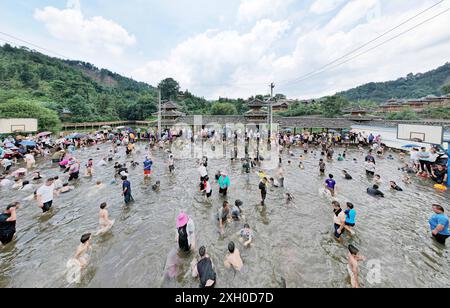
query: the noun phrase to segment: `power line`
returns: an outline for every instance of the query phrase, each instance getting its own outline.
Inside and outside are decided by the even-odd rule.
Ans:
[[[446,0],[442,0],[424,10],[387,31],[375,38],[367,42],[355,49],[336,59],[315,70],[294,79],[281,81],[279,82],[282,86],[286,84],[297,82],[300,80],[304,80],[304,78],[311,75],[315,75],[317,71],[321,71],[326,68],[342,60],[356,52],[386,36],[406,24],[434,8],[444,2]]]
[[[435,15],[416,25],[381,43],[369,49],[350,58],[342,62],[326,68],[319,70],[307,75],[300,79],[285,84],[284,87],[290,87],[298,83],[308,79],[326,71],[333,69],[349,62],[378,48],[390,42],[399,37],[412,31],[430,21],[450,11],[450,8],[439,13],[439,14]]]
[[[70,59],[70,57],[65,56],[57,52],[55,52],[51,50],[40,46],[35,44],[19,38],[13,35],[0,31],[0,34],[27,44],[34,47],[50,53],[66,59]]]

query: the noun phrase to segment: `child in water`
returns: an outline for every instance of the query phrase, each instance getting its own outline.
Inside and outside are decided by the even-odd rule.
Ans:
[[[304,166],[303,162],[300,162],[299,164],[299,168],[302,170],[306,169],[304,167]]]
[[[88,254],[91,249],[90,241],[91,237],[91,236],[90,232],[89,234],[84,234],[81,238],[81,243],[77,249],[74,259],[79,262],[79,264],[82,269],[86,267],[88,267],[87,266],[89,262],[89,256]]]
[[[349,245],[348,250],[349,248],[348,263],[348,270],[351,280],[351,284],[353,288],[359,288],[359,267],[358,262],[367,260],[367,259],[359,254],[359,250],[354,246],[353,245]]]
[[[100,229],[97,233],[97,235],[100,235],[105,233],[109,231],[113,225],[115,221],[109,219],[109,214],[107,208],[107,203],[103,203],[100,205],[99,220]]]
[[[156,192],[160,191],[160,181],[155,181],[157,182],[153,185],[152,186],[152,190]]]

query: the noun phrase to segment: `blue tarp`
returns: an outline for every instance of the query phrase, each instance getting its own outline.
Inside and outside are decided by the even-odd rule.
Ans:
[[[20,142],[20,145],[27,146],[36,146],[36,142],[32,141],[25,140],[25,141]]]

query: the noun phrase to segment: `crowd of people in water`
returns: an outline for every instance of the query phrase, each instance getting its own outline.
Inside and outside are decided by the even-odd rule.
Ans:
[[[342,170],[342,175],[327,174],[327,164],[332,161],[347,161],[349,148],[354,148],[365,154],[364,162],[353,158],[354,163],[362,166],[372,184],[366,192],[375,198],[385,198],[384,187],[397,192],[403,192],[402,186],[411,184],[412,177],[433,181],[439,189],[445,190],[447,181],[447,158],[436,148],[412,148],[407,158],[408,150],[398,153],[402,164],[397,170],[403,174],[401,184],[385,178],[377,172],[377,161],[381,159],[394,160],[392,153],[383,143],[382,136],[350,132],[346,134],[322,133],[307,133],[295,135],[289,132],[275,134],[269,138],[258,131],[232,132],[219,132],[209,129],[202,129],[197,134],[189,130],[166,130],[159,139],[158,134],[126,128],[120,131],[105,130],[90,134],[75,134],[57,139],[50,132],[26,137],[7,136],[0,141],[0,189],[30,191],[30,197],[8,204],[0,216],[0,240],[3,246],[10,244],[14,238],[18,213],[23,202],[34,202],[44,214],[51,213],[56,198],[75,189],[74,182],[95,177],[95,168],[114,168],[114,177],[110,183],[115,184],[121,181],[124,206],[131,206],[134,200],[131,179],[128,168],[142,167],[144,180],[152,177],[155,164],[152,153],[163,150],[167,157],[166,166],[168,174],[176,173],[176,158],[171,149],[174,142],[181,140],[187,144],[209,140],[212,145],[227,141],[233,146],[231,160],[238,161],[238,144],[245,146],[244,154],[241,160],[243,177],[250,183],[250,174],[255,173],[259,176],[260,206],[265,208],[267,195],[270,187],[285,188],[285,168],[298,168],[303,171],[306,157],[314,157],[318,167],[317,177],[325,178],[320,191],[330,199],[333,216],[333,236],[340,242],[345,235],[353,236],[356,231],[357,206],[349,202],[341,204],[336,197],[339,193],[339,181],[352,181],[353,177],[348,170]],[[229,241],[227,254],[224,258],[223,267],[241,271],[245,264],[239,249],[251,249],[256,238],[243,213],[243,202],[239,200],[229,203],[229,189],[232,184],[230,177],[226,170],[211,170],[208,156],[196,160],[199,179],[198,186],[185,189],[197,189],[204,197],[204,203],[211,203],[211,196],[215,190],[224,199],[217,213],[217,228],[223,236],[228,224],[233,221],[242,222],[242,228],[237,234],[240,243]],[[198,250],[198,255],[192,262],[192,277],[198,277],[202,288],[214,287],[217,281],[216,268],[204,245],[196,243],[194,219],[187,213],[181,212],[175,222],[177,242],[180,252],[187,253]],[[92,238],[110,233],[115,221],[110,219],[107,204],[103,202],[99,207],[99,230],[95,233],[82,234],[80,245],[73,256],[73,260],[82,270],[88,266]],[[444,244],[450,235],[448,218],[443,206],[434,203],[429,223],[432,236],[439,244]],[[258,147],[266,137],[269,147],[274,147],[278,156],[277,167],[272,177],[261,166],[264,159],[259,150],[253,151],[251,143]],[[352,287],[360,287],[358,263],[365,260],[356,246],[348,245],[348,267]],[[110,144],[110,152],[98,161],[91,159],[84,162],[76,158],[77,151],[96,146],[102,143]],[[38,168],[37,159],[51,162],[61,170],[60,174],[42,176]],[[145,151],[142,161],[123,161],[119,149],[124,149],[127,158],[134,157],[138,144],[145,144]],[[159,191],[162,185],[159,178],[152,186],[153,191]],[[285,195],[287,204],[296,197],[286,191]],[[294,153],[295,148],[303,153],[297,157]],[[103,183],[99,180],[96,184],[99,188]],[[217,190],[212,188],[217,184]]]

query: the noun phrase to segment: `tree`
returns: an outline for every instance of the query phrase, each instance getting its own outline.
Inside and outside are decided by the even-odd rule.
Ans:
[[[320,106],[316,104],[311,104],[307,105],[300,103],[299,104],[295,104],[290,106],[289,110],[280,113],[281,116],[293,117],[298,116],[303,116],[316,115],[321,114]]]
[[[325,101],[321,103],[321,111],[323,116],[331,118],[336,117],[342,115],[342,110],[348,106],[350,102],[346,99],[342,97],[338,96],[330,96],[332,97],[327,97]]]
[[[88,118],[92,116],[92,111],[87,104],[86,100],[81,96],[77,94],[77,95],[73,96],[67,103],[67,106],[75,117],[81,120],[88,120]]]
[[[161,91],[161,97],[164,101],[165,100],[175,99],[178,94],[180,90],[180,86],[178,82],[172,78],[166,78],[159,83],[158,87]]]
[[[56,112],[46,108],[41,105],[40,103],[36,102],[18,99],[13,100],[9,100],[0,104],[0,118],[38,118],[38,126],[39,130],[44,131],[50,131],[57,132],[61,127],[61,123]]]
[[[33,89],[37,87],[38,83],[35,75],[30,68],[31,67],[27,65],[23,65],[19,77],[22,82],[24,85],[24,86],[33,88]]]
[[[211,114],[214,115],[235,115],[237,114],[237,110],[235,106],[233,104],[229,103],[216,103],[212,105],[211,110]]]
[[[410,108],[403,110],[404,111],[388,113],[386,118],[389,120],[418,120],[419,118],[417,114],[411,109]]]
[[[442,89],[443,93],[446,94],[450,94],[450,84],[445,85]]]

